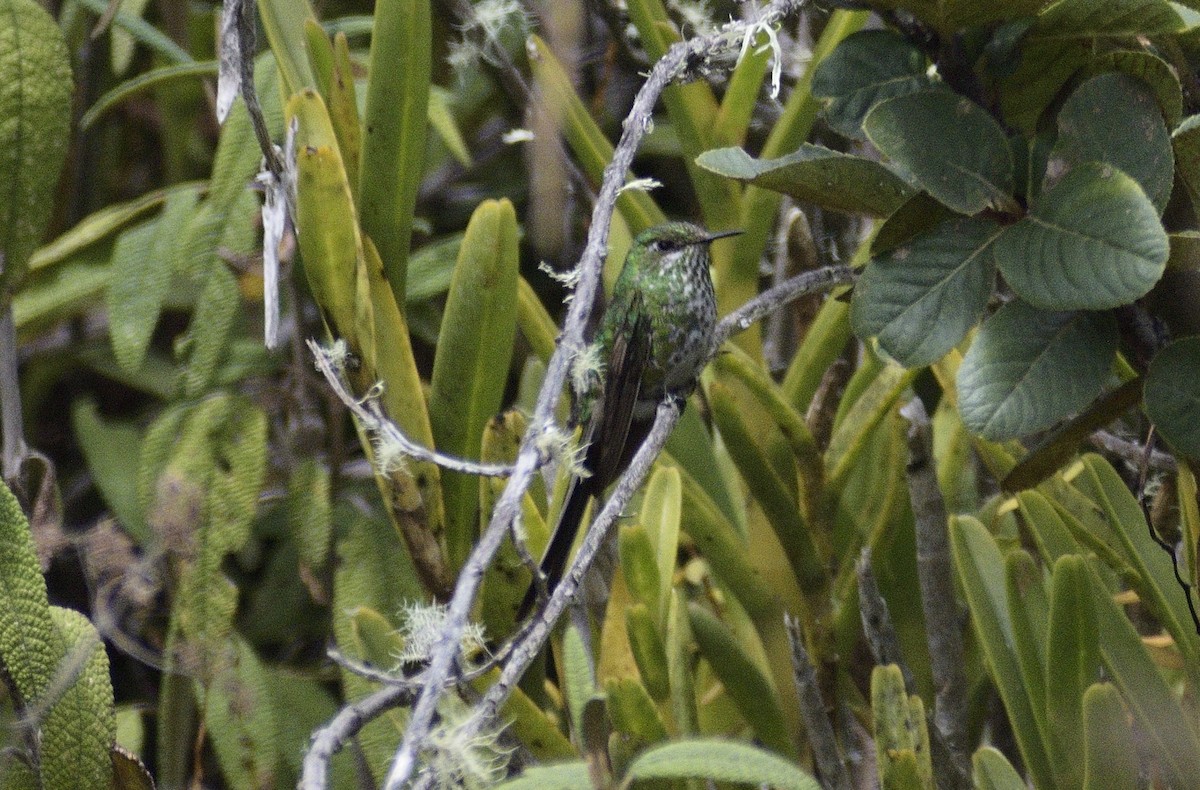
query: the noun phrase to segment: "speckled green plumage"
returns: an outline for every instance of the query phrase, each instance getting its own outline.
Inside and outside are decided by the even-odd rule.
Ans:
[[[707,358],[716,319],[716,301],[710,274],[709,243],[730,233],[713,234],[691,223],[673,222],[652,227],[635,238],[588,357],[600,363],[599,375],[584,377],[592,383],[576,393],[576,419],[585,426],[583,438],[587,445],[584,461],[588,476],[573,480],[541,566],[551,591],[560,579],[590,496],[599,496],[624,471],[652,425],[657,407],[666,398],[685,399],[694,389]],[[532,588],[521,608],[526,612],[534,600]]]

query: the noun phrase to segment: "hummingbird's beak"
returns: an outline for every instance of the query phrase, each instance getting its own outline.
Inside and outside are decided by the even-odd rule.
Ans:
[[[700,243],[704,243],[707,244],[719,239],[739,235],[745,232],[741,229],[733,229],[735,230],[730,230],[713,233],[702,239]]]

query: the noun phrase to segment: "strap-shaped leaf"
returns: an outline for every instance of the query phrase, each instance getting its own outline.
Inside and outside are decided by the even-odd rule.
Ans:
[[[1005,132],[987,112],[970,100],[942,87],[895,97],[877,104],[864,120],[864,129],[873,144],[893,161],[911,173],[916,183],[941,203],[962,214],[975,214],[989,207],[1007,210],[1013,209],[1014,163]]]
[[[888,251],[868,264],[854,291],[851,319],[855,331],[862,337],[878,336],[881,347],[907,367],[921,367],[937,360],[958,343],[983,314],[994,283],[995,262],[991,244],[1002,232],[1002,227],[993,221],[979,218],[961,218],[945,222],[908,244]]]
[[[1006,305],[984,323],[964,359],[957,376],[960,412],[967,427],[985,438],[995,441],[1023,436],[1045,428],[1086,406],[1100,391],[1108,374],[1118,340],[1115,319],[1104,313],[1043,312],[1017,300]]]
[[[398,305],[405,305],[406,266],[417,194],[424,170],[431,70],[432,23],[429,0],[380,0],[376,4],[370,58],[358,193],[363,233],[375,243]]]
[[[466,230],[444,312],[432,377],[429,410],[433,436],[439,450],[462,457],[478,458],[485,425],[499,410],[508,376],[515,334],[519,253],[516,214],[509,200],[486,201],[476,209]],[[478,482],[471,476],[448,472],[442,476],[447,518],[447,546],[453,565],[465,561],[478,531]]]
[[[0,251],[5,257],[0,285],[16,281],[23,273],[50,216],[59,173],[67,151],[71,107],[72,79],[69,56],[60,30],[52,17],[35,0],[3,0],[0,4],[0,72],[6,76],[0,82]]]
[[[1058,138],[1051,153],[1051,168],[1060,169],[1088,162],[1098,162],[1111,165],[1136,180],[1161,214],[1165,208],[1172,190],[1174,163],[1168,131],[1153,91],[1142,81],[1121,73],[1107,73],[1091,78],[1078,87],[1065,102],[1058,115]]]
[[[781,790],[819,790],[820,785],[791,762],[750,744],[716,739],[698,739],[678,741],[651,749],[641,755],[629,766],[626,777],[633,780],[674,779],[694,779],[772,787]]]
[[[1078,756],[1083,749],[1083,695],[1097,677],[1099,669],[1098,634],[1084,559],[1077,555],[1068,555],[1059,559],[1054,566],[1047,638],[1048,648],[1045,682],[1047,717],[1051,736],[1048,740],[1048,749],[1058,778],[1062,787],[1076,787],[1082,779],[1082,768]]]
[[[791,154],[775,159],[755,159],[740,148],[725,148],[706,151],[697,158],[696,163],[710,171],[837,211],[858,212],[880,217],[889,215],[914,193],[910,186],[884,165],[874,161],[805,143]]]

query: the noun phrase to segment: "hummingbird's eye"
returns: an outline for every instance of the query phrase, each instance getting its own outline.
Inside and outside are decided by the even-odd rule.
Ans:
[[[662,253],[671,251],[677,248],[676,245],[673,241],[665,239],[660,239],[655,241],[651,245],[656,252]]]

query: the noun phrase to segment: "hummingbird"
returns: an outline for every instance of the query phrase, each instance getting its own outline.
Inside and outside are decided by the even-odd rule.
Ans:
[[[714,240],[742,233],[738,230],[714,233],[688,222],[669,222],[644,230],[633,242],[590,348],[585,353],[589,359],[599,362],[600,370],[575,376],[572,424],[584,426],[582,438],[585,448],[582,463],[585,474],[571,479],[555,528],[540,564],[548,593],[559,584],[590,498],[598,498],[624,472],[651,429],[659,404],[668,398],[683,404],[695,388],[708,356],[717,317],[717,306],[710,270],[710,245]],[[537,585],[532,584],[517,614],[523,620],[537,599]]]

